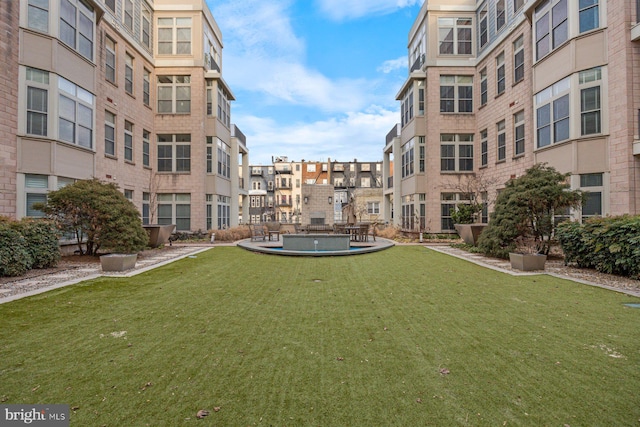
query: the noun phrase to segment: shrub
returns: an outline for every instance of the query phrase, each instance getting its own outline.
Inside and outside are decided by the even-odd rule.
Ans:
[[[18,231],[14,230],[11,222],[1,221],[0,224],[0,276],[20,276],[30,269],[32,264],[32,259],[26,245],[26,240]]]
[[[482,252],[488,255],[507,259],[509,253],[517,250],[525,250],[548,255],[555,232],[554,214],[568,208],[581,206],[583,201],[583,194],[578,190],[569,190],[570,186],[567,182],[568,174],[562,174],[552,168],[540,163],[530,168],[521,177],[508,181],[504,190],[500,192],[497,198],[495,208],[488,225],[480,236],[478,246]]]
[[[34,206],[42,210],[57,222],[62,230],[74,233],[81,253],[85,253],[82,244],[86,244],[86,253],[92,255],[98,255],[98,250],[104,248],[119,252],[132,253],[143,249],[148,244],[148,235],[142,226],[139,213],[134,205],[128,200],[124,196],[113,183],[103,183],[96,179],[77,181],[56,191],[49,192],[46,205]]]
[[[209,237],[210,237],[212,233],[215,233],[215,241],[222,242],[233,242],[249,238],[251,237],[250,227],[246,226],[239,226],[231,228],[219,230],[210,230]]]
[[[59,242],[58,241],[59,237],[57,228],[53,222],[45,219],[39,219],[23,218],[22,220],[11,224],[12,229],[18,232],[24,237],[27,251],[30,255],[32,259],[32,263],[31,268],[47,268],[55,266],[60,258]]]
[[[616,274],[640,279],[640,216],[625,216],[589,219],[582,225],[575,222],[568,222],[560,224],[558,228],[557,237],[563,249],[566,263],[574,262],[581,267],[594,268],[598,271],[610,274]]]

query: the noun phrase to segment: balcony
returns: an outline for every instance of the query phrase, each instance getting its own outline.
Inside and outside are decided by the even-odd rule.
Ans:
[[[209,53],[205,53],[204,56],[204,60],[207,71],[213,70],[214,71],[220,72],[221,70],[219,66],[213,58]]]
[[[414,62],[410,70],[410,72],[418,71],[421,70],[422,66],[424,65],[425,59],[425,54],[421,54]]]
[[[232,124],[231,131],[231,136],[236,138],[240,141],[246,146],[246,137],[238,127],[234,124]]]
[[[395,138],[400,136],[400,125],[396,124],[389,132],[386,136],[386,144],[388,144]]]
[[[393,188],[393,177],[388,177],[387,180],[387,188]]]

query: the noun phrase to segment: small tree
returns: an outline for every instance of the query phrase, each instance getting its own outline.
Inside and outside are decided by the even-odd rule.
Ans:
[[[495,210],[487,227],[481,235],[478,244],[481,251],[489,255],[504,258],[508,257],[508,253],[529,246],[530,251],[542,254],[548,254],[555,231],[554,215],[568,208],[577,208],[583,205],[583,193],[578,190],[571,190],[567,180],[568,174],[561,174],[552,167],[548,167],[544,164],[537,164],[527,170],[525,174],[519,178],[508,181],[504,190],[500,192],[496,201]]]
[[[142,227],[139,212],[131,202],[125,198],[116,185],[111,183],[103,183],[96,179],[78,181],[59,190],[48,193],[47,205],[36,206],[57,222],[63,231],[74,233],[80,252],[98,256],[98,251],[103,248],[126,253],[136,252],[144,248],[148,241],[148,235]],[[83,241],[87,250],[83,252]]]

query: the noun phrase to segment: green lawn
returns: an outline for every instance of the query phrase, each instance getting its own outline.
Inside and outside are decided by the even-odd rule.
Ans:
[[[97,279],[0,306],[0,400],[4,403],[66,403],[76,408],[71,417],[71,426],[179,426],[183,425],[254,426],[638,426],[640,418],[640,310],[623,304],[640,302],[638,298],[545,276],[511,277],[414,245],[366,255],[329,258],[299,258],[254,254],[235,247],[220,247],[129,279]],[[203,408],[213,411],[205,420],[196,420],[196,411]]]

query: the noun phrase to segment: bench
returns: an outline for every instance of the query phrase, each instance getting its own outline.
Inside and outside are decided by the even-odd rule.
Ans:
[[[251,237],[251,241],[265,241],[266,237],[264,226],[261,224],[252,224],[250,225]]]

